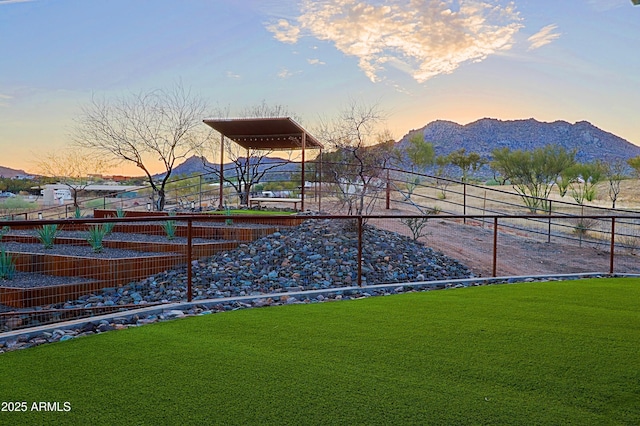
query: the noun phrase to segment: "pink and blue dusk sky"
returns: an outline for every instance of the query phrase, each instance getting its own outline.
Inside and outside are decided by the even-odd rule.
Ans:
[[[390,115],[386,125],[396,138],[439,118],[465,124],[486,117],[508,120],[534,118],[541,121],[589,121],[598,127],[640,145],[640,10],[628,0],[315,0],[311,1],[237,0],[0,0],[0,165],[32,171],[38,154],[68,146],[75,117],[94,95],[107,98],[159,88],[169,88],[180,82],[218,107],[229,106],[231,114],[261,103],[285,105],[310,130],[320,117],[332,117],[352,99],[378,105]],[[139,174],[133,167],[124,167],[113,172]]]

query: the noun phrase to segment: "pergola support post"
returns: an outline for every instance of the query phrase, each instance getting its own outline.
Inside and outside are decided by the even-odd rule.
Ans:
[[[220,175],[219,188],[219,205],[218,207],[221,211],[224,207],[223,199],[224,193],[223,186],[224,180],[224,142],[225,136],[221,133],[221,140],[220,147],[221,145],[220,159],[220,170],[219,177]]]
[[[302,153],[301,176],[301,211],[304,212],[305,210],[305,159],[306,137],[306,133],[303,132],[301,135],[302,139]]]

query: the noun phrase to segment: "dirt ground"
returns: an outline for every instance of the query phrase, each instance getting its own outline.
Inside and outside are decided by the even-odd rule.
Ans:
[[[596,247],[558,242],[550,242],[534,240],[502,231],[498,226],[496,276],[509,276],[596,272],[610,272],[610,258],[609,247]],[[439,225],[431,228],[431,235],[427,237],[427,244],[464,264],[474,272],[484,277],[493,276],[493,227],[489,228],[459,223],[441,221]],[[614,250],[614,273],[639,273],[637,256],[621,251],[617,254]]]
[[[516,234],[498,226],[496,257],[496,276],[524,276],[578,273],[610,273],[610,244],[590,245],[554,238],[549,242],[542,236],[538,239]],[[461,262],[479,276],[486,277],[493,277],[493,235],[493,225],[485,226],[469,221],[465,224],[460,220],[454,220],[443,218],[429,221],[427,236],[420,238],[425,244]],[[640,273],[640,263],[637,255],[617,248],[614,252],[614,273]],[[409,228],[401,224],[396,220],[378,220],[371,224],[390,230],[411,236]],[[370,214],[390,215],[415,214],[415,210],[411,212],[398,209],[386,210],[383,206],[379,206]],[[339,207],[326,203],[326,211],[339,214]]]

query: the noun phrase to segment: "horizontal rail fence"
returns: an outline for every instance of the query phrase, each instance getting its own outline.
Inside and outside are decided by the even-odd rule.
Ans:
[[[94,210],[94,218],[73,219],[0,221],[2,232],[0,270],[6,274],[0,280],[0,332],[157,304],[307,290],[334,291],[353,286],[437,282],[436,287],[446,287],[459,278],[522,275],[523,271],[531,275],[575,273],[637,273],[635,253],[640,233],[640,215],[606,216],[602,215],[568,216],[564,214],[524,215],[387,214],[383,215],[279,215],[275,216],[200,214],[127,211],[125,217],[116,217],[116,210]],[[550,223],[567,236],[550,240],[542,228]],[[541,225],[540,229],[521,226],[526,220]],[[53,247],[45,248],[48,237]],[[590,226],[577,227],[576,221]],[[102,249],[94,246],[101,239]],[[12,274],[7,258],[14,267]]]
[[[465,183],[447,178],[392,169],[370,171],[376,178],[367,177],[366,199],[375,199],[378,207],[386,206],[391,210],[400,208],[419,213],[432,210],[461,215],[521,214],[536,213],[542,215],[550,213],[572,215],[616,215],[635,212],[566,202],[569,196],[561,198],[555,194],[550,199],[538,199],[534,197],[523,197],[513,191],[507,191],[490,186]],[[165,210],[187,212],[213,210],[223,206],[235,207],[244,203],[237,189],[230,182],[224,182],[222,190],[222,201],[218,174],[212,172],[189,177],[177,177],[167,185]],[[115,209],[148,211],[155,210],[155,197],[151,188],[147,187],[134,191],[87,197],[81,192],[79,210],[68,200],[65,205],[47,206],[20,213],[1,212],[2,217],[12,219],[48,219],[81,217],[90,216],[94,209]],[[347,171],[341,175],[341,183],[330,180],[322,182],[317,173],[315,180],[308,178],[313,186],[305,189],[305,210],[344,214],[345,198],[357,198],[363,189],[358,176]],[[261,197],[265,191],[279,198],[300,196],[299,171],[292,168],[291,163],[281,162],[277,167],[268,170],[258,179],[249,178],[252,183],[250,197]],[[566,223],[562,222],[556,227],[551,226],[560,238],[571,233]],[[539,224],[532,224],[532,220],[526,220],[520,225],[543,229],[544,220],[538,220]],[[234,179],[235,169],[231,167],[224,170],[225,176]],[[528,205],[539,205],[532,210],[525,205],[523,198],[529,200]],[[289,207],[270,203],[269,207]],[[364,214],[374,212],[365,208]],[[245,188],[236,182],[235,186]]]
[[[385,202],[389,205],[401,208],[410,212],[437,212],[450,214],[475,215],[483,215],[479,220],[482,226],[490,226],[490,215],[524,215],[525,217],[511,221],[502,227],[515,233],[522,232],[537,234],[540,239],[544,239],[548,242],[559,239],[598,247],[604,240],[608,240],[608,225],[597,219],[581,219],[582,216],[606,216],[613,215],[634,217],[638,212],[621,209],[611,209],[604,207],[584,205],[565,201],[556,196],[546,199],[531,197],[524,197],[516,193],[481,185],[461,182],[445,178],[393,170],[389,185],[392,190],[387,192],[385,201],[378,200],[378,206]],[[621,222],[621,228],[618,236],[623,247],[635,251],[637,239],[635,233],[636,225],[632,218]],[[528,208],[522,198],[527,198],[530,205],[538,204],[537,208]],[[383,196],[377,193],[378,199]],[[530,200],[537,200],[536,204]]]

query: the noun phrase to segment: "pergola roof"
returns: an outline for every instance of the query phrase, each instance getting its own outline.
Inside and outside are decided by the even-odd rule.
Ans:
[[[272,150],[290,150],[303,148],[302,141],[305,134],[305,149],[323,149],[322,144],[301,126],[289,117],[280,118],[256,118],[224,119],[205,119],[204,122],[227,138],[232,140],[246,149]]]

